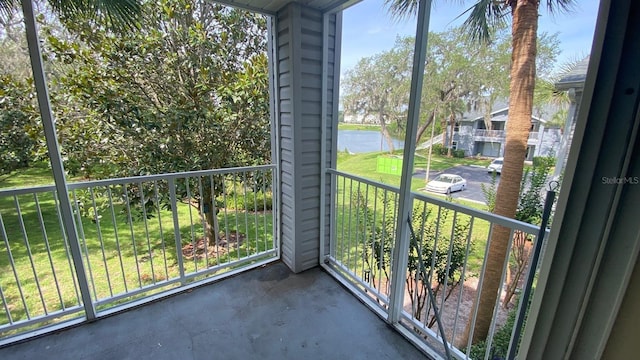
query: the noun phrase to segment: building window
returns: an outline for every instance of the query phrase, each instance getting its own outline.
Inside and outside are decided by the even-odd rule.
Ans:
[[[458,143],[457,141],[453,141],[451,146],[453,150],[457,150],[458,148]]]

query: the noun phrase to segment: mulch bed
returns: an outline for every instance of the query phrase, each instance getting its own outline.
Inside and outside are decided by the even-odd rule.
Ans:
[[[226,238],[227,233],[221,233],[218,238],[216,245],[209,245],[207,239],[204,237],[199,238],[195,243],[195,249],[193,243],[191,242],[182,247],[182,253],[184,258],[190,260],[195,258],[198,259],[203,259],[207,257],[212,257],[223,255],[235,250],[243,243],[246,237],[244,234],[239,233],[229,233],[229,239]]]

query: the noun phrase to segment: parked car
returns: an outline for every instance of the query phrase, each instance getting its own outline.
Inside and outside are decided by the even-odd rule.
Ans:
[[[465,189],[467,184],[467,181],[459,175],[451,174],[441,174],[427,184],[426,189],[427,191],[441,193],[449,194],[456,191],[461,191]]]
[[[499,174],[500,174],[502,169],[504,158],[500,157],[493,160],[487,167],[488,172],[495,172]]]

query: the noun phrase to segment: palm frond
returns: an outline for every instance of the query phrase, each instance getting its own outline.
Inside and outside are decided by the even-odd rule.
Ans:
[[[558,66],[557,74],[554,79],[558,80],[572,71],[577,67],[579,63],[585,60],[585,59],[590,56],[582,54],[583,55],[574,55],[569,57],[560,64]]]
[[[510,14],[508,5],[506,3],[493,0],[480,0],[473,5],[462,14],[469,13],[468,17],[463,24],[463,27],[467,32],[471,39],[482,42],[487,42],[491,40],[492,30],[498,28],[505,26],[507,18]]]
[[[18,0],[0,0],[0,16],[4,18],[4,17],[9,18],[14,9],[16,9],[19,5],[19,4]]]
[[[549,14],[553,15],[559,12],[562,13],[572,12],[575,8],[575,0],[546,0],[546,6]]]
[[[417,15],[418,10],[419,0],[385,0],[384,3],[385,7],[389,9],[388,10],[392,18],[397,21],[402,21]],[[461,4],[465,3],[465,0],[449,0],[446,2]]]
[[[538,78],[536,81],[536,86],[534,92],[534,98],[536,103],[543,104],[550,104],[556,107],[561,108],[565,107],[569,102],[566,92],[557,90],[555,86],[555,80],[549,79]]]
[[[78,16],[85,17],[92,20],[100,22],[113,29],[122,30],[134,29],[139,27],[139,19],[141,12],[141,6],[140,1],[136,0],[49,0],[49,3],[55,11],[63,17],[72,18]]]
[[[419,0],[385,0],[384,3],[387,8],[393,19],[400,21],[413,17],[417,14],[418,8]]]
[[[578,64],[583,61],[585,57],[572,57],[560,64],[558,71],[555,75],[547,79],[543,78],[537,78],[534,93],[535,102],[543,104],[550,104],[561,109],[566,109],[570,101],[567,91],[561,91],[556,88],[556,83],[565,76],[575,69]]]

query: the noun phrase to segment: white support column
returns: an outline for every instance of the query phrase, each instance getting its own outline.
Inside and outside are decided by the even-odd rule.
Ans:
[[[415,150],[421,98],[427,48],[427,42],[431,4],[431,0],[420,0],[416,32],[412,74],[407,123],[403,155],[403,162],[398,213],[398,221],[396,233],[396,242],[392,256],[392,272],[390,300],[388,321],[393,324],[399,322],[404,302],[405,276],[407,269],[409,242],[409,232],[408,223],[412,209],[411,185],[412,179],[414,154]]]
[[[60,208],[66,234],[69,243],[74,265],[80,288],[82,301],[85,309],[85,315],[88,320],[93,320],[96,316],[82,259],[82,255],[68,192],[64,169],[57,140],[57,136],[46,81],[33,9],[31,0],[23,0],[22,4],[29,52],[34,80],[46,141],[57,193],[60,201]]]
[[[276,67],[277,61],[276,51],[277,19],[273,16],[266,16],[267,24],[267,35],[268,39],[267,44],[268,71],[269,83],[269,103],[271,143],[271,162],[276,165],[276,169],[273,173],[272,184],[272,196],[276,197],[276,201],[272,203],[272,211],[275,215],[272,232],[278,252],[278,259],[281,255],[281,246],[280,242],[281,236],[281,216],[280,207],[282,195],[280,189],[280,163],[279,158],[280,138],[278,114],[279,110],[278,93],[278,79]]]

